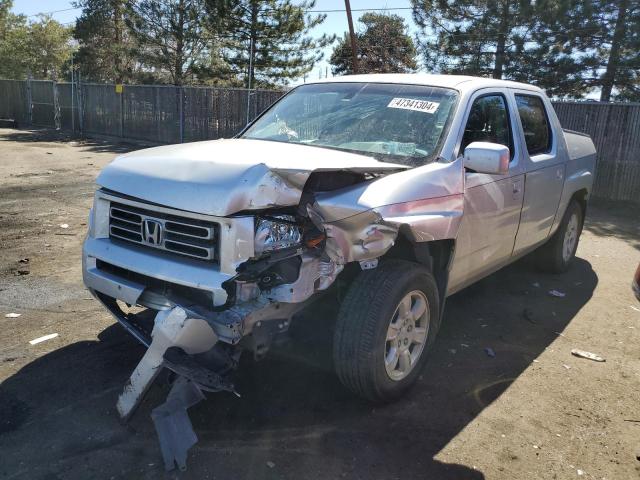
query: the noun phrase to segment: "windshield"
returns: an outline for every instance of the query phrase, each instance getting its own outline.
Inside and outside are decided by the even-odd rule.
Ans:
[[[372,156],[380,160],[415,166],[422,165],[434,158],[452,113],[457,97],[455,90],[425,86],[371,83],[326,83],[300,86],[287,95],[270,109],[243,134],[242,138],[257,139],[309,145],[351,151]]]

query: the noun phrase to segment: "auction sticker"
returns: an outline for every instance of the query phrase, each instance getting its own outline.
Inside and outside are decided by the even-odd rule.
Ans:
[[[421,100],[402,98],[393,98],[387,106],[389,108],[394,108],[410,110],[422,112],[432,114],[436,112],[439,106],[439,103],[435,102]]]

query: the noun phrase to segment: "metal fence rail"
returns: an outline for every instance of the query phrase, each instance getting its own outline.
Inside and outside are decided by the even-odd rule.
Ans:
[[[84,134],[104,135],[160,143],[175,143],[232,137],[261,112],[283,95],[283,91],[234,89],[190,86],[184,87],[157,85],[124,85],[120,90],[113,84],[76,83],[76,84],[28,80],[0,80],[0,118],[13,118],[22,126],[36,125],[75,131]],[[593,196],[613,200],[628,200],[640,203],[640,104],[621,104],[590,102],[553,102],[562,127],[590,134],[598,150],[598,165]]]

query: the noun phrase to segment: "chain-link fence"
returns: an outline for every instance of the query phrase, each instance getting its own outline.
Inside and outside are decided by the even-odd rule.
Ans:
[[[68,130],[84,134],[104,135],[160,143],[175,143],[232,137],[261,112],[283,95],[283,91],[234,89],[190,86],[184,87],[149,85],[144,86],[83,83],[58,83],[50,81],[18,80],[0,80],[0,118],[13,118],[22,126],[36,125]],[[640,201],[640,104],[619,104],[595,102],[555,102],[554,105],[563,127],[587,133],[592,137],[598,150],[598,166],[593,195],[607,199]]]
[[[31,107],[30,94],[28,90],[28,83],[24,81],[14,80],[0,80],[0,118],[6,118],[13,119],[21,125],[31,125]]]
[[[232,137],[261,112],[283,95],[283,91],[234,89],[206,87],[182,87],[159,85],[126,85],[83,83],[59,83],[51,81],[27,80],[0,80],[0,118],[10,118],[16,120],[20,126],[41,126],[74,131],[83,134],[103,135],[159,143],[171,143]]]

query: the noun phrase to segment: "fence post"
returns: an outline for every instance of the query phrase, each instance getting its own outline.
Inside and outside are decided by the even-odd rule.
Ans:
[[[75,114],[76,116],[75,110],[76,106],[75,97],[75,78],[72,64],[71,75],[71,117],[72,135],[75,135]]]
[[[53,105],[54,125],[56,130],[61,130],[60,111],[60,107],[59,103],[57,83],[53,80],[51,84],[52,86],[53,101]]]
[[[155,85],[154,90],[155,90],[154,97],[154,116],[156,136],[156,141],[163,143],[167,141],[162,138],[160,127],[161,127],[161,122],[160,99],[160,87]]]
[[[120,109],[119,128],[119,136],[122,138],[124,135],[124,114],[123,110],[124,102],[123,98],[124,94],[124,89],[123,87],[121,91],[119,94],[119,105]]]
[[[83,122],[84,110],[82,94],[83,92],[81,80],[81,75],[79,70],[77,73],[77,86],[76,90],[77,100],[77,109],[78,121],[79,133],[81,137],[83,133]]]
[[[179,133],[180,143],[184,143],[184,95],[183,86],[178,87],[179,103]]]
[[[32,120],[32,98],[31,81],[32,77],[30,73],[29,74],[26,81],[27,97],[27,113],[28,125],[31,126],[33,121]]]

